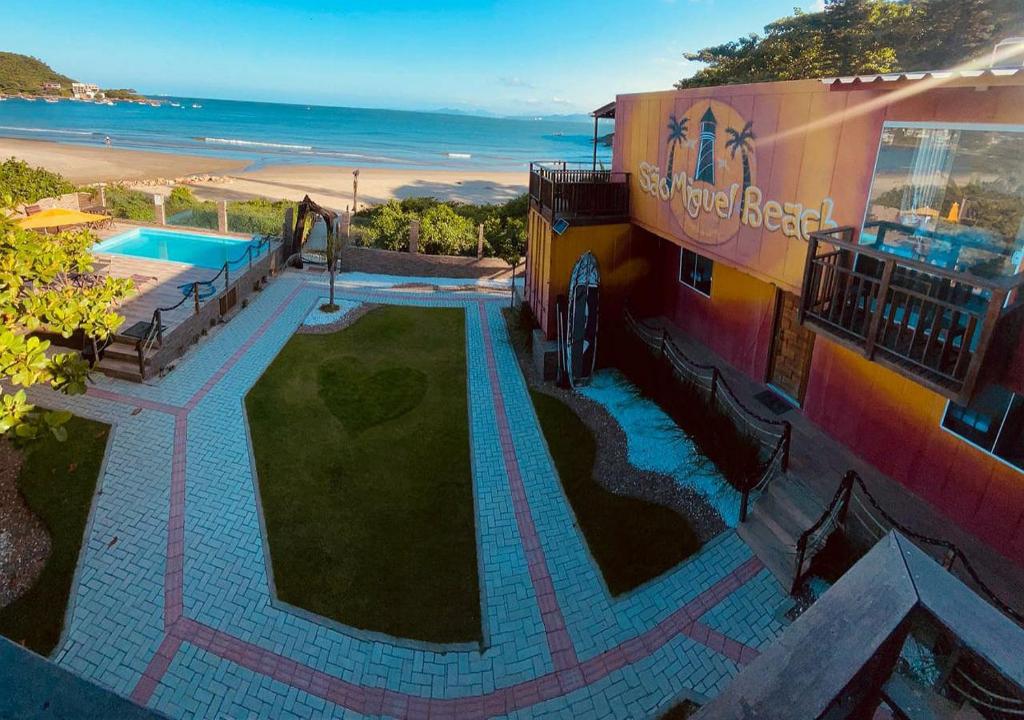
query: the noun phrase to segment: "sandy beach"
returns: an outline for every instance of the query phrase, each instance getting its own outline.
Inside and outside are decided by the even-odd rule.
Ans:
[[[352,205],[352,167],[317,165],[285,165],[267,166],[245,173],[248,162],[216,158],[74,145],[53,142],[0,138],[0,158],[14,157],[60,173],[77,184],[180,178],[189,175],[215,175],[224,178],[216,182],[198,182],[193,185],[198,196],[205,199],[247,199],[256,197],[297,200],[308,194],[325,205],[340,208]],[[426,196],[470,202],[501,202],[527,191],[527,171],[517,172],[383,168],[360,168],[358,205],[377,204],[392,198]],[[153,191],[170,191],[166,186],[156,186]]]

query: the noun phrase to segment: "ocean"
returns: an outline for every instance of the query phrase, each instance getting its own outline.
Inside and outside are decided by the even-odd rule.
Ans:
[[[0,136],[102,146],[109,135],[113,147],[248,160],[253,169],[270,164],[327,164],[353,166],[439,169],[522,170],[532,160],[591,161],[593,123],[556,120],[504,119],[451,114],[165,97],[159,107],[120,102],[112,106],[63,100],[57,103],[10,98],[0,103]],[[598,157],[610,166],[611,149],[601,144]],[[612,132],[611,123],[604,122],[600,133]]]

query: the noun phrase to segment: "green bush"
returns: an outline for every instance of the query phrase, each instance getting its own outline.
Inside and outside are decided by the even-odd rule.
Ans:
[[[76,186],[59,174],[40,168],[33,168],[23,161],[11,158],[0,164],[0,206],[6,205],[31,204],[43,198],[53,197],[77,191]]]
[[[155,211],[152,197],[150,194],[128,188],[122,185],[110,185],[105,190],[105,197],[108,210],[113,217],[138,221],[149,222],[155,222]]]
[[[229,202],[227,206],[228,220],[228,229],[233,232],[272,235],[281,235],[285,213],[288,207],[297,208],[297,204],[289,201],[273,201],[262,199]]]
[[[415,215],[405,211],[397,201],[391,200],[381,206],[374,208],[363,217],[367,220],[363,228],[363,241],[366,245],[383,249],[401,251],[408,249],[409,226]]]
[[[475,254],[477,239],[475,227],[472,221],[456,213],[450,205],[440,204],[431,208],[424,213],[421,220],[420,247],[424,253],[446,255],[468,255]]]
[[[525,226],[529,197],[523,195],[501,204],[470,204],[439,200],[429,197],[408,198],[361,210],[355,214],[352,231],[355,241],[361,245],[391,250],[408,250],[408,227],[413,219],[421,220],[420,251],[429,254],[473,255],[476,251],[478,225],[484,224],[484,255],[498,257],[512,263],[521,257],[525,249],[526,235]]]

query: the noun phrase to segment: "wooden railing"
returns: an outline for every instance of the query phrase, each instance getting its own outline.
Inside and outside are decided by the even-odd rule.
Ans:
[[[1024,275],[984,278],[893,255],[875,245],[858,245],[856,229],[848,227],[812,233],[809,241],[800,310],[800,322],[873,360],[887,365],[946,396],[962,402],[971,396],[1000,318],[1024,307]]]
[[[595,170],[590,167],[576,167],[566,162],[533,162],[530,168],[529,194],[531,199],[548,219],[561,218],[596,218],[627,217],[629,212],[629,173]]]

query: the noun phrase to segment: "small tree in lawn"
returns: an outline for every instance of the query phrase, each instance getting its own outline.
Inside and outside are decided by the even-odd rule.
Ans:
[[[329,273],[329,302],[320,308],[323,312],[332,313],[337,312],[340,308],[335,302],[335,281],[337,262],[339,258],[341,246],[341,241],[337,228],[337,222],[333,219],[327,222],[326,243],[325,250]]]
[[[90,368],[78,353],[49,354],[50,342],[31,335],[38,331],[52,332],[68,338],[78,329],[94,341],[104,341],[122,324],[123,318],[112,309],[134,289],[131,280],[86,275],[92,268],[92,258],[88,251],[95,239],[86,231],[43,235],[21,229],[0,213],[0,379],[8,386],[0,385],[0,435],[12,433],[17,439],[32,439],[49,430],[59,441],[67,437],[63,425],[71,416],[66,412],[40,412],[28,402],[25,388],[44,383],[56,390],[68,394],[84,394]]]

